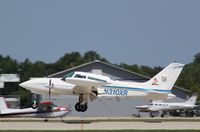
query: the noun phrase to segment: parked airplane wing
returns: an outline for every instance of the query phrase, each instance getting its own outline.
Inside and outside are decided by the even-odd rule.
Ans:
[[[150,111],[154,111],[157,112],[155,111],[165,110],[160,108],[155,107],[155,108],[152,107],[147,109]]]

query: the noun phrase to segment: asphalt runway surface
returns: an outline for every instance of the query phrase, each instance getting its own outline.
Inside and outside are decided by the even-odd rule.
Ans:
[[[15,121],[11,122],[1,121],[0,124],[0,130],[119,130],[132,129],[147,130],[157,129],[161,130],[168,129],[173,129],[177,130],[177,129],[181,130],[185,129],[192,130],[200,130],[200,122],[197,121],[193,122],[181,121],[183,122],[177,121],[179,122],[174,121],[170,122],[139,122],[135,121],[133,122],[129,121],[127,122],[123,121],[123,122],[118,121],[114,122],[85,122],[87,123],[75,122],[50,122],[25,122],[21,121],[19,122]]]

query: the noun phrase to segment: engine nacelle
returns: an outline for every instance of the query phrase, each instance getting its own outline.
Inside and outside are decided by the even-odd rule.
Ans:
[[[52,86],[52,91],[58,93],[64,94],[68,94],[73,92],[74,85],[62,85],[54,84],[53,88]]]

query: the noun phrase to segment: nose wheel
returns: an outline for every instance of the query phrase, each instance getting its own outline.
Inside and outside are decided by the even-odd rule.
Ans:
[[[35,101],[34,101],[31,106],[34,110],[35,109],[38,107],[38,103]]]

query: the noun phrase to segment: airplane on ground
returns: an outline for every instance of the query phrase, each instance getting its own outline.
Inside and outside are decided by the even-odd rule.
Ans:
[[[32,79],[27,81],[20,84],[19,85],[24,88],[31,91],[33,93],[47,95],[58,95],[62,94],[67,95],[76,95],[80,97],[74,108],[79,112],[84,112],[88,109],[87,104],[88,100],[92,101],[98,97],[106,96],[107,97],[139,97],[146,98],[152,100],[164,99],[170,97],[168,96],[174,97],[174,95],[170,92],[174,84],[182,70],[185,64],[175,63],[171,63],[164,69],[148,81],[143,83],[139,82],[122,81],[116,80],[111,80],[109,77],[92,73],[75,71],[77,72],[72,72],[68,74],[62,78],[42,78]]]
[[[177,102],[169,103],[165,103],[160,100],[158,101],[153,101],[150,103],[146,105],[136,106],[134,107],[140,111],[138,112],[150,112],[150,116],[153,117],[154,117],[154,113],[159,112],[159,111],[164,112],[161,115],[161,117],[164,117],[164,113],[168,112],[166,111],[179,110],[189,110],[194,108],[195,106],[196,108],[195,102],[196,104],[197,97],[198,96],[194,95],[190,97],[187,101],[178,103]]]
[[[63,107],[59,107],[55,106],[52,102],[48,101],[44,102],[40,102],[37,107],[35,103],[33,107],[22,109],[14,109],[8,108],[6,103],[4,97],[0,97],[0,117],[29,117],[44,118],[48,118],[63,117],[67,115],[71,110],[68,108]]]

